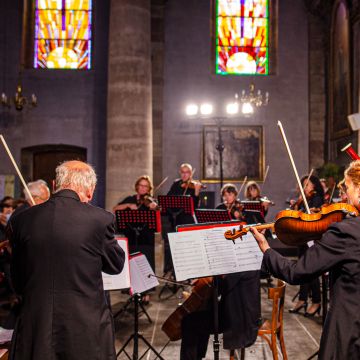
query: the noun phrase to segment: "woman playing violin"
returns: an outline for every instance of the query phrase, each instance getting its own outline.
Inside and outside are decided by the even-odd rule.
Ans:
[[[271,200],[270,202],[266,197],[262,197],[261,195],[261,191],[259,185],[254,181],[248,181],[245,187],[244,194],[245,195],[245,199],[249,201],[260,201],[262,206],[264,210],[264,217],[265,217],[271,204]]]
[[[226,183],[221,190],[221,194],[223,199],[223,203],[219,204],[216,208],[217,209],[228,210],[230,213],[232,219],[237,220],[244,220],[244,216],[242,211],[243,207],[241,203],[237,198],[238,194],[238,191],[235,185],[230,183]]]
[[[326,272],[330,272],[330,309],[327,314],[320,343],[319,359],[331,359],[335,360],[350,359],[360,359],[360,348],[359,344],[360,334],[360,270],[360,217],[352,217],[331,225],[321,238],[296,261],[292,261],[285,258],[271,248],[263,235],[252,227],[252,231],[264,255],[263,264],[273,275],[291,284],[299,284],[313,279]],[[351,163],[345,172],[345,189],[349,204],[360,210],[360,160]]]
[[[153,186],[150,177],[147,175],[143,175],[138,178],[135,183],[135,188],[136,194],[128,196],[120,202],[113,208],[113,213],[117,210],[124,210],[128,209],[135,210],[146,210],[150,209],[153,210],[157,208],[157,203],[151,198]]]
[[[128,196],[121,201],[115,206],[113,208],[113,212],[120,210],[142,210],[147,211],[156,209],[158,205],[151,197],[153,186],[150,177],[147,175],[142,175],[135,181],[135,188],[136,194]],[[139,237],[136,242],[134,231],[130,229],[124,231],[125,235],[129,240],[129,248],[130,252],[140,251],[146,256],[152,268],[155,269],[154,244],[154,232],[150,231],[146,226],[141,232]]]

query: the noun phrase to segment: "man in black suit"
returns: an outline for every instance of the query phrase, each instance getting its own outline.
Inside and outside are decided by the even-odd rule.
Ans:
[[[18,360],[33,359],[39,360],[46,359],[86,360],[91,359],[105,360],[115,359],[114,336],[112,316],[104,294],[101,271],[111,274],[117,274],[122,271],[124,264],[124,253],[118,245],[114,237],[114,219],[111,213],[88,204],[92,198],[97,178],[92,167],[80,161],[68,161],[56,168],[56,191],[47,202],[33,207],[10,219],[8,226],[9,237],[13,250],[12,275],[16,291],[22,298],[22,307],[14,332],[10,354],[10,359]]]

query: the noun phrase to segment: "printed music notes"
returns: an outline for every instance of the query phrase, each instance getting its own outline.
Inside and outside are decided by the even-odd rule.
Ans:
[[[243,236],[243,239],[234,243],[225,239],[223,234],[227,230],[232,230],[234,226],[227,225],[223,227],[211,228],[200,230],[185,231],[176,233],[169,233],[169,241],[177,281],[180,281],[195,278],[255,270],[260,270],[263,256],[254,238],[250,233]]]

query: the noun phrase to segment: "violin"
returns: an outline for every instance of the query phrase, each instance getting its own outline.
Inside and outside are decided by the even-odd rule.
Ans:
[[[195,189],[195,187],[198,183],[199,184],[201,185],[201,189],[206,189],[207,187],[206,185],[201,183],[200,181],[194,180],[190,180],[186,182],[184,182],[179,186],[184,189]]]
[[[237,219],[237,217],[235,215],[236,212],[240,212],[240,216],[244,208],[244,206],[239,199],[237,199],[231,204],[225,203],[226,206],[228,211],[229,211],[231,216],[233,219]],[[241,219],[241,216],[240,217]]]
[[[159,210],[160,208],[156,201],[151,195],[147,194],[143,195],[142,195],[139,200],[139,208],[142,204],[143,205],[147,207],[150,207],[151,204],[156,204],[156,208],[152,209],[155,210]]]
[[[270,200],[265,196],[261,197],[260,197],[259,201],[262,202],[267,203],[271,206],[274,206],[275,204],[274,202]]]
[[[342,221],[347,215],[354,216],[358,216],[359,214],[358,210],[352,205],[345,203],[336,203],[321,208],[319,212],[312,214],[308,214],[300,211],[292,210],[284,210],[279,212],[275,218],[275,222],[271,223],[252,226],[259,230],[268,229],[272,229],[276,234],[280,241],[287,245],[294,246],[298,246],[303,245],[312,240],[319,240],[324,232],[326,232],[331,223]],[[234,229],[226,231],[224,235],[226,239],[234,241],[238,238],[240,238],[248,232],[251,226],[242,226],[237,230]]]

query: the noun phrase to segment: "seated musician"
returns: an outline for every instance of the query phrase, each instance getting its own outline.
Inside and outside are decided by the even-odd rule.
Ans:
[[[219,204],[216,208],[216,209],[227,210],[229,211],[232,219],[237,220],[243,220],[244,216],[242,212],[243,208],[242,204],[241,203],[237,198],[238,194],[238,191],[235,185],[230,183],[226,183],[222,188],[221,191],[221,195],[223,199],[223,203]]]
[[[261,191],[259,185],[254,181],[248,181],[245,187],[244,195],[245,193],[245,199],[249,201],[260,201],[262,206],[264,210],[264,217],[265,217],[268,211],[269,207],[271,203],[266,197],[261,196]]]
[[[158,205],[151,197],[153,187],[151,179],[148,175],[142,175],[135,181],[135,188],[136,194],[127,196],[115,206],[113,208],[113,212],[120,210],[142,210],[147,211],[156,209]],[[154,231],[150,230],[146,227],[139,231],[141,232],[137,240],[135,236],[135,231],[129,228],[123,231],[125,236],[129,239],[129,249],[130,253],[140,251],[145,255],[152,268],[155,269],[154,240]]]
[[[180,173],[180,179],[176,179],[172,185],[167,195],[190,195],[193,199],[195,209],[198,205],[199,201],[199,196],[202,185],[200,182],[193,180],[193,169],[191,165],[187,163],[184,163],[180,165],[179,175]]]

